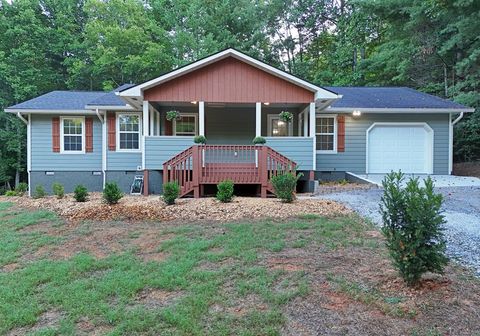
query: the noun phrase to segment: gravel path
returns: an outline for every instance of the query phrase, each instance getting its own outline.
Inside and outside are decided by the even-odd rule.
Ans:
[[[447,252],[450,257],[457,260],[463,265],[473,268],[480,277],[480,187],[446,187],[435,189],[444,195],[444,204],[443,208],[446,219],[445,233],[447,240]],[[321,195],[314,197],[333,200],[341,202],[347,205],[360,214],[370,219],[377,225],[381,225],[381,216],[379,212],[379,204],[382,193],[382,189],[371,189],[367,190],[362,190]]]

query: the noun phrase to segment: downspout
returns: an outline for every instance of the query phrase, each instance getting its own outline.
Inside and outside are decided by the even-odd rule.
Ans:
[[[31,188],[30,184],[31,178],[30,179],[31,163],[31,116],[32,115],[28,114],[28,120],[23,117],[20,112],[17,112],[17,117],[20,119],[26,124],[27,128],[27,166],[28,186],[28,196],[31,196]]]
[[[459,122],[463,117],[464,116],[464,112],[460,112],[459,116],[454,120],[452,122],[451,118],[451,114],[449,114],[449,164],[448,171],[449,175],[451,175],[453,171],[453,126]]]

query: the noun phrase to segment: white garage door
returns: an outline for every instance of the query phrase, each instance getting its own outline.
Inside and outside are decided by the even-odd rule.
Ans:
[[[427,124],[374,124],[367,132],[367,173],[387,173],[391,171],[401,171],[405,173],[418,173],[429,174],[433,173],[433,131]]]

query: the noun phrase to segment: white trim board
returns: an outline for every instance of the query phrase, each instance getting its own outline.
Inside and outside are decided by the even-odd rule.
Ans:
[[[278,69],[249,56],[234,49],[230,48],[197,61],[161,76],[123,91],[116,94],[122,97],[143,97],[143,91],[176,78],[225,58],[229,57],[233,57],[257,68],[289,82],[313,92],[316,94],[316,99],[337,99],[341,97],[334,93],[315,85],[296,77],[284,71]]]
[[[329,107],[322,110],[319,110],[318,113],[335,113],[339,112],[346,113],[353,113],[354,110],[359,111],[363,113],[411,113],[415,114],[430,113],[441,113],[470,112],[474,112],[476,109],[468,108],[463,109],[441,108],[373,108],[351,107]]]
[[[85,117],[83,116],[61,116],[59,121],[60,125],[59,124],[60,130],[60,154],[85,154],[85,146],[86,148],[85,139]],[[70,151],[72,150],[65,151],[64,148],[64,120],[67,119],[78,119],[82,120],[82,135],[81,133],[82,141],[82,150],[80,151]]]
[[[116,152],[123,153],[137,153],[142,152],[143,145],[142,144],[142,136],[144,132],[143,129],[143,120],[142,113],[134,112],[117,112],[115,113],[116,133]],[[137,149],[121,149],[120,146],[120,133],[119,116],[122,115],[135,115],[139,117],[139,148]],[[134,133],[133,130],[132,133]]]
[[[338,115],[336,114],[329,114],[319,115],[317,114],[315,119],[322,118],[334,118],[334,131],[333,135],[334,141],[333,140],[334,147],[333,145],[333,150],[317,150],[316,147],[316,142],[315,145],[315,152],[318,154],[338,154],[338,143],[337,145],[338,139],[338,118],[337,120]],[[315,132],[315,138],[319,135],[323,134]]]
[[[433,174],[434,166],[433,168],[434,160],[434,130],[425,122],[374,122],[366,131],[366,153],[365,170],[366,174],[370,174],[369,169],[369,134],[372,129],[378,126],[389,126],[393,127],[397,126],[401,127],[416,126],[421,126],[427,131],[429,136],[428,139],[429,143],[427,155],[429,159],[427,163],[428,171],[421,173],[429,174]],[[405,173],[410,173],[409,171]]]

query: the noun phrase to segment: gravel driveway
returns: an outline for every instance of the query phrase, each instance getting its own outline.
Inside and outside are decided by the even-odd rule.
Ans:
[[[436,190],[444,195],[444,204],[443,208],[445,217],[447,222],[445,228],[445,234],[447,238],[447,252],[450,257],[457,260],[462,264],[475,270],[476,274],[480,276],[480,187],[474,186],[469,187],[450,187],[436,188]],[[361,215],[369,218],[378,225],[381,225],[381,216],[379,212],[379,204],[382,193],[382,189],[368,189],[315,196],[319,198],[335,200],[346,204]]]

